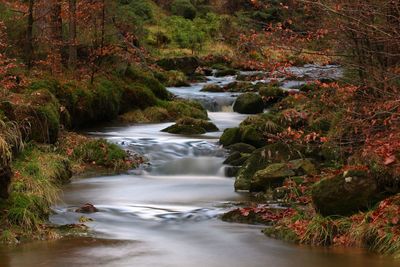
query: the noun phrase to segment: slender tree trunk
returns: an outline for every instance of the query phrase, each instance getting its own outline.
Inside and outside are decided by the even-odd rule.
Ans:
[[[28,18],[27,27],[26,37],[25,50],[25,54],[26,62],[28,69],[31,69],[32,67],[33,55],[34,51],[33,44],[33,26],[34,20],[33,13],[35,1],[33,0],[29,0]]]
[[[62,34],[62,28],[61,5],[61,0],[55,0],[52,4],[52,8],[50,17],[51,23],[50,22],[51,28],[51,40],[52,52],[51,50],[52,56],[52,72],[57,73],[61,72],[62,66],[62,57],[61,52],[63,43]]]
[[[76,68],[77,60],[77,48],[76,39],[77,35],[76,28],[76,0],[69,0],[69,54],[68,65],[71,70],[73,70]]]

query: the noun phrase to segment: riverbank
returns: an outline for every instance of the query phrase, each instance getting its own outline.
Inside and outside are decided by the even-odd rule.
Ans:
[[[229,212],[222,217],[225,221],[262,224],[269,226],[263,231],[267,236],[296,243],[317,246],[338,246],[366,248],[374,252],[400,258],[400,247],[398,171],[399,161],[396,140],[399,132],[398,125],[391,124],[389,115],[371,119],[370,127],[365,125],[365,118],[360,125],[359,116],[373,106],[391,105],[390,96],[374,103],[367,103],[360,95],[366,89],[347,85],[341,82],[322,81],[301,86],[298,91],[292,91],[289,96],[276,98],[271,102],[267,102],[268,113],[250,116],[236,128],[227,129],[221,137],[220,142],[231,151],[226,163],[231,165],[230,172],[232,176],[236,176],[235,189],[239,191],[251,191],[255,196],[254,202]],[[377,145],[384,143],[383,136],[389,136],[393,141],[391,148]],[[376,131],[371,135],[371,127]]]

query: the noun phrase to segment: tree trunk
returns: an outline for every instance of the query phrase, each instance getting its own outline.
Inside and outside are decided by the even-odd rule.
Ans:
[[[30,68],[31,70],[32,65],[34,49],[33,46],[33,27],[34,19],[33,15],[34,5],[35,4],[34,0],[29,0],[28,18],[27,27],[26,37],[25,50],[25,54],[26,64],[29,70]]]
[[[68,65],[71,70],[73,70],[76,68],[77,60],[77,48],[76,39],[77,35],[76,28],[76,0],[69,0],[69,54]]]
[[[51,41],[50,39],[52,49],[51,54],[52,60],[51,64],[53,74],[60,73],[62,68],[62,60],[61,51],[63,43],[62,36],[62,28],[61,5],[61,0],[54,0],[52,4],[51,11],[50,19],[51,23],[50,22],[51,28]]]

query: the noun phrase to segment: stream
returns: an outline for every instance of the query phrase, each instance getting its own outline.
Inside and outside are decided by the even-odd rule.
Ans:
[[[55,213],[50,220],[56,224],[68,224],[77,223],[82,215],[73,211],[87,202],[94,204],[100,211],[86,216],[92,218],[92,222],[85,223],[94,231],[94,237],[69,238],[55,241],[35,242],[12,248],[0,248],[0,267],[41,266],[45,267],[106,266],[118,267],[122,266],[197,267],[237,267],[241,266],[300,267],[385,267],[400,266],[396,262],[356,249],[340,249],[312,248],[305,246],[298,246],[268,238],[261,233],[263,226],[226,223],[217,218],[231,208],[233,204],[247,199],[247,194],[234,192],[234,178],[225,176],[225,167],[222,163],[227,153],[219,146],[218,139],[224,129],[238,125],[247,116],[232,112],[231,106],[238,94],[228,93],[209,93],[199,92],[205,83],[198,83],[190,87],[168,88],[171,92],[182,98],[199,100],[208,110],[210,119],[219,127],[220,131],[197,136],[170,135],[159,131],[173,123],[126,125],[115,125],[89,130],[87,134],[105,138],[127,149],[143,154],[148,158],[150,163],[141,168],[122,175],[75,179],[63,189],[62,201],[54,208]],[[235,77],[209,78],[208,83],[226,84],[235,80]],[[297,81],[287,81],[285,88],[290,88]],[[302,73],[302,69],[295,70]]]

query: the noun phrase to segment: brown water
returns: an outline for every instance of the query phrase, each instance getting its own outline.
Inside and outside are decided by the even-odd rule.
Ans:
[[[61,203],[54,207],[56,214],[50,218],[55,224],[77,223],[81,214],[75,213],[74,209],[87,202],[93,203],[101,211],[87,216],[95,220],[87,224],[95,232],[94,238],[78,238],[47,242],[36,242],[12,248],[0,248],[0,267],[41,266],[46,267],[103,266],[118,267],[122,266],[197,267],[238,267],[242,266],[259,267],[389,267],[400,266],[398,262],[376,256],[362,250],[346,249],[327,249],[303,247],[292,245],[265,237],[260,230],[264,227],[221,222],[217,217],[231,207],[232,203],[244,200],[248,196],[233,192],[234,178],[225,177],[223,162],[226,153],[218,146],[217,141],[221,132],[193,137],[177,136],[161,133],[160,130],[171,124],[148,124],[143,125],[111,127],[98,129],[91,134],[104,137],[124,147],[144,154],[149,157],[151,165],[124,175],[77,179],[65,187]],[[228,110],[219,106],[229,104],[234,98],[230,95],[200,94],[201,84],[194,87],[170,90],[189,98],[206,99],[205,104],[216,107],[212,110]],[[237,125],[246,117],[232,112],[210,112],[209,117],[222,129]]]

